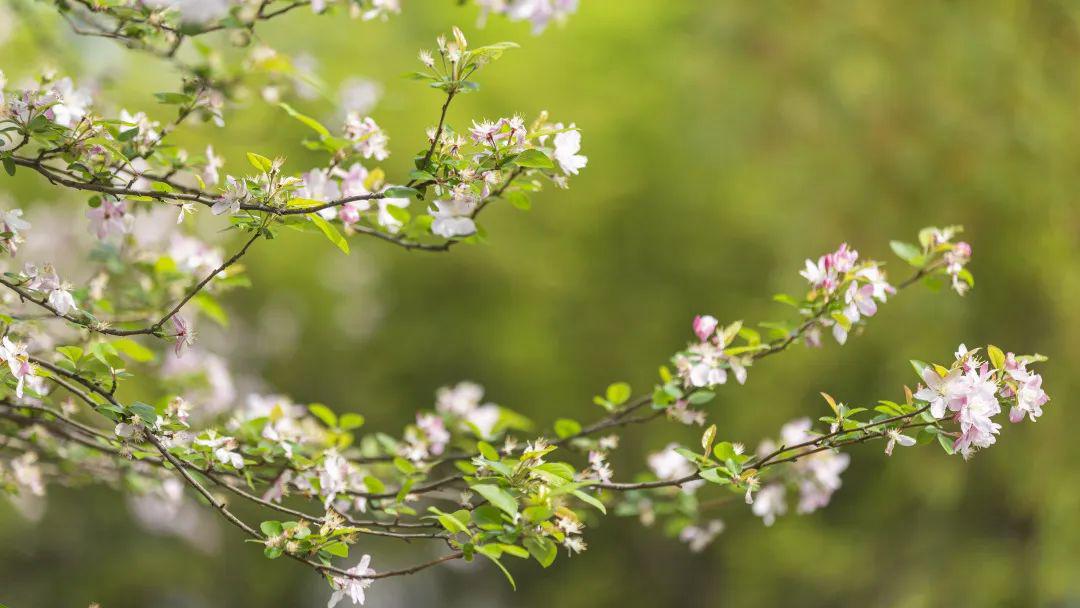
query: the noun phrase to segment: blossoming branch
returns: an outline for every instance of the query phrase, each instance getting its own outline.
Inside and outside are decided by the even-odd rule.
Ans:
[[[673,354],[652,388],[637,395],[625,382],[612,383],[578,416],[545,422],[539,435],[525,416],[486,398],[483,387],[468,381],[436,390],[434,402],[397,432],[367,430],[364,415],[274,394],[238,393],[227,358],[209,351],[197,338],[197,323],[226,323],[228,292],[250,283],[242,262],[253,246],[302,232],[324,239],[345,254],[366,239],[430,253],[485,241],[482,213],[494,204],[528,210],[534,193],[550,184],[562,190],[588,166],[578,125],[541,114],[530,120],[515,115],[454,125],[447,112],[456,97],[477,90],[476,74],[516,44],[470,45],[457,27],[417,54],[420,69],[409,76],[440,93],[441,105],[413,155],[413,171],[393,178],[378,166],[391,153],[391,138],[367,111],[351,110],[332,128],[297,109],[274,71],[247,70],[246,78],[266,77],[259,98],[311,131],[303,146],[326,157],[318,165],[290,171],[283,156],[252,150],[239,165],[226,163],[210,142],[191,152],[174,145],[172,135],[196,119],[224,126],[237,80],[209,71],[188,71],[182,90],[156,94],[174,118],[162,122],[144,112],[110,107],[70,78],[47,74],[32,82],[0,87],[0,160],[8,174],[30,173],[87,205],[70,213],[94,239],[87,281],[52,259],[22,259],[34,240],[50,237],[15,204],[0,208],[0,249],[23,262],[3,272],[0,353],[0,488],[22,507],[44,497],[50,484],[103,483],[128,493],[133,520],[196,542],[205,517],[215,516],[235,527],[269,559],[287,558],[321,574],[330,588],[330,603],[363,604],[374,580],[411,574],[455,560],[487,559],[513,582],[509,557],[551,566],[561,550],[570,556],[586,550],[585,530],[608,511],[664,527],[699,552],[725,530],[714,509],[742,502],[768,526],[787,513],[790,495],[799,514],[826,507],[853,461],[840,449],[875,441],[889,455],[922,442],[966,458],[998,442],[1006,410],[1012,423],[1039,419],[1049,398],[1035,367],[1043,357],[962,345],[947,365],[912,362],[919,378],[900,400],[851,407],[823,393],[828,409],[820,419],[797,418],[752,451],[708,424],[698,447],[657,446],[634,477],[617,477],[611,457],[628,425],[669,423],[705,427],[716,392],[751,381],[756,365],[797,345],[843,344],[867,329],[879,308],[913,285],[947,286],[962,296],[975,284],[968,266],[973,252],[957,227],[923,229],[915,243],[891,242],[908,273],[900,278],[846,244],[803,264],[804,293],[772,297],[791,309],[785,319],[750,323],[702,314],[690,321],[691,341]],[[250,33],[257,23],[306,6],[317,13],[345,11],[368,20],[397,12],[393,1],[315,2],[200,0],[156,3],[94,0],[59,7],[74,27],[172,58],[185,39],[222,30]],[[442,555],[401,569],[382,569],[366,543],[373,536],[445,546]],[[537,29],[574,11],[573,0],[477,1],[483,11],[531,21]],[[209,245],[195,232],[191,215],[200,214],[240,237],[232,252]],[[267,47],[255,47],[245,61],[248,68],[281,62]]]

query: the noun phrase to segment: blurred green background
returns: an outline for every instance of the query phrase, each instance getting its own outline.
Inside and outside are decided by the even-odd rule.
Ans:
[[[592,418],[591,396],[615,379],[648,388],[660,363],[689,337],[688,322],[695,312],[754,322],[787,314],[769,295],[802,289],[801,264],[847,240],[865,256],[893,260],[886,243],[928,225],[965,224],[977,286],[966,298],[914,288],[883,308],[862,337],[817,352],[801,348],[752,368],[746,387],[726,386],[710,409],[722,437],[754,444],[793,416],[821,414],[820,390],[853,404],[900,396],[902,383],[915,383],[907,359],[947,360],[960,342],[1050,355],[1043,371],[1052,400],[1039,423],[1005,426],[998,445],[965,463],[928,446],[884,457],[879,446],[859,447],[830,508],[809,516],[786,516],[768,530],[739,503],[720,513],[729,528],[700,556],[638,522],[611,517],[588,530],[589,550],[546,570],[516,562],[517,593],[492,568],[444,569],[373,585],[369,606],[413,606],[1080,606],[1080,445],[1068,429],[1079,423],[1069,398],[1080,386],[1073,362],[1080,352],[1080,4],[1053,1],[921,2],[650,2],[642,0],[586,0],[567,26],[532,37],[527,26],[496,19],[479,31],[474,8],[414,0],[385,25],[297,13],[259,30],[277,49],[311,54],[332,94],[341,80],[359,75],[382,82],[385,92],[373,114],[392,136],[388,175],[402,176],[441,100],[439,94],[398,76],[415,68],[415,52],[456,22],[476,44],[512,38],[523,45],[481,74],[482,92],[461,98],[449,113],[452,124],[544,109],[581,127],[589,166],[567,191],[545,191],[526,214],[505,206],[484,215],[491,243],[433,256],[357,239],[347,259],[316,236],[291,233],[247,258],[256,287],[227,299],[236,323],[229,331],[202,324],[202,340],[232,344],[235,371],[268,378],[268,388],[366,414],[369,429],[400,429],[441,385],[468,378],[486,385],[489,397],[547,424],[558,416]],[[172,537],[151,536],[134,526],[121,500],[109,490],[52,490],[45,519],[30,525],[0,502],[0,600],[13,608],[55,606],[151,607],[323,606],[329,593],[316,575],[281,561],[268,562],[234,530],[222,528],[218,552],[201,552]],[[150,93],[175,86],[177,76],[150,59],[128,57],[110,45],[73,37],[40,10],[37,25],[19,24],[0,53],[11,81],[47,65],[105,77],[102,94],[113,103],[160,112]],[[230,115],[226,132],[203,126],[180,137],[194,151],[210,140],[240,172],[244,152],[286,153],[293,171],[320,161],[297,144],[305,129],[263,103]],[[660,425],[628,432],[615,462],[621,478],[640,468],[644,454],[675,438],[693,444],[700,430]],[[81,205],[37,180],[4,178],[0,187],[23,207],[57,202],[81,217]],[[429,549],[371,542],[377,569],[409,564]],[[302,105],[312,115],[331,117],[330,102]],[[40,46],[41,36],[75,55]]]

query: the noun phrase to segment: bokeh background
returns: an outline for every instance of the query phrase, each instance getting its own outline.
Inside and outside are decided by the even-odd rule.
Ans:
[[[567,26],[532,37],[526,25],[495,20],[478,30],[475,10],[449,1],[411,2],[387,24],[296,14],[260,30],[277,48],[311,57],[332,96],[341,81],[359,76],[381,82],[383,94],[373,114],[392,136],[388,175],[402,175],[440,101],[439,94],[399,77],[438,33],[460,23],[475,43],[511,39],[523,45],[481,74],[481,94],[462,97],[450,112],[451,123],[543,110],[581,126],[589,166],[567,191],[544,192],[527,214],[506,206],[484,215],[490,244],[429,256],[358,239],[347,259],[316,236],[292,233],[247,258],[255,287],[227,298],[235,323],[228,331],[202,325],[202,340],[229,345],[235,371],[266,379],[264,387],[366,414],[369,428],[400,429],[441,385],[468,378],[485,384],[489,397],[545,423],[559,416],[593,417],[590,398],[614,379],[648,388],[660,363],[687,338],[690,316],[705,311],[724,319],[769,320],[787,313],[769,295],[802,289],[801,262],[847,240],[865,256],[892,260],[887,243],[927,225],[965,224],[974,250],[975,289],[965,298],[915,288],[884,307],[867,332],[844,347],[794,351],[753,368],[746,387],[726,386],[710,409],[723,437],[754,443],[796,415],[820,415],[822,389],[851,404],[895,397],[913,378],[907,359],[947,360],[961,341],[1049,355],[1044,374],[1052,399],[1039,423],[1005,427],[998,445],[965,463],[934,448],[902,449],[889,461],[876,446],[859,447],[830,508],[808,516],[788,516],[768,530],[739,503],[720,514],[728,528],[702,555],[632,520],[609,518],[588,530],[589,551],[545,570],[515,562],[516,593],[493,568],[446,568],[373,586],[370,606],[938,606],[1080,606],[1080,444],[1073,435],[1080,349],[1080,68],[1080,5],[1055,0],[972,2],[653,2],[642,0],[586,0]],[[134,525],[122,499],[105,489],[52,490],[43,520],[29,523],[0,500],[0,600],[14,608],[56,606],[152,607],[323,606],[327,587],[307,570],[267,560],[232,529],[210,526],[216,550],[145,532]],[[95,79],[108,102],[162,113],[150,93],[175,87],[178,75],[149,59],[73,35],[24,0],[0,49],[0,63],[13,82],[47,65]],[[194,150],[210,140],[239,171],[246,151],[289,154],[289,167],[299,171],[319,160],[297,144],[305,129],[265,104],[254,103],[231,116],[227,132],[201,126],[180,136]],[[624,476],[639,468],[643,455],[673,439],[694,443],[699,431],[660,425],[628,432],[615,464]],[[35,180],[2,177],[0,191],[22,206],[82,216],[80,202]],[[405,565],[427,549],[372,543],[377,568]],[[302,107],[311,114],[330,118],[333,104],[316,100]]]

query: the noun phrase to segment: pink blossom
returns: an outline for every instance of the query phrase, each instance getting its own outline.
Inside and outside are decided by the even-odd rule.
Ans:
[[[427,443],[427,450],[433,455],[437,456],[443,453],[447,444],[451,437],[450,433],[446,429],[442,418],[438,416],[430,414],[417,414],[417,420],[416,424],[419,430],[423,433]]]
[[[297,189],[296,194],[300,198],[323,202],[327,202],[336,199],[340,197],[340,189],[338,183],[332,179],[329,171],[325,169],[315,168],[303,174],[303,183],[301,187]]]
[[[909,447],[915,445],[916,441],[914,438],[904,435],[897,429],[889,429],[886,433],[888,440],[884,451],[886,455],[891,456],[893,452],[895,445],[898,444],[905,447]]]
[[[786,491],[783,485],[778,483],[772,483],[761,488],[753,498],[752,507],[752,512],[756,515],[762,518],[763,522],[766,526],[772,526],[777,516],[784,515],[787,511],[787,506],[785,498]]]
[[[0,356],[7,364],[12,374],[17,380],[16,393],[16,397],[23,398],[23,390],[26,380],[33,375],[33,369],[29,361],[29,356],[25,344],[14,342],[7,336],[4,336],[0,342]]]
[[[716,519],[703,526],[692,525],[684,527],[679,534],[679,539],[683,542],[687,543],[691,552],[696,553],[702,552],[714,539],[718,535],[723,531],[725,527],[723,521]]]
[[[1022,421],[1026,415],[1032,422],[1042,415],[1042,406],[1049,401],[1049,397],[1042,388],[1042,376],[1028,370],[1025,362],[1018,361],[1013,353],[1008,353],[1006,357],[1005,368],[1008,377],[1012,382],[1006,384],[1002,391],[1002,396],[1007,398],[1015,397],[1016,403],[1010,410],[1009,417],[1011,422],[1016,423]]]
[[[103,199],[99,205],[86,211],[85,215],[91,222],[90,230],[99,240],[104,240],[110,237],[121,236],[131,231],[132,217],[128,212],[126,201]]]
[[[719,323],[716,318],[710,315],[697,315],[693,321],[693,328],[694,332],[702,342],[707,341],[716,329]]]
[[[185,319],[177,314],[172,317],[172,321],[175,333],[173,337],[175,338],[174,351],[175,356],[179,357],[182,353],[183,349],[194,344],[195,338],[194,332],[190,329]]]
[[[374,158],[381,161],[390,156],[387,149],[388,137],[370,116],[361,118],[357,112],[349,112],[346,118],[344,129],[345,137],[354,143],[354,149],[365,158]]]
[[[365,554],[356,566],[349,568],[346,572],[352,576],[335,576],[331,579],[334,590],[326,608],[333,608],[343,599],[348,597],[353,605],[363,605],[365,601],[365,591],[372,583],[373,579],[360,577],[374,575],[375,571],[369,567],[371,560],[370,555]]]
[[[453,414],[459,416],[464,416],[477,408],[482,400],[484,393],[483,387],[475,383],[467,381],[463,381],[452,387],[443,387],[438,389],[436,393],[436,411]]]
[[[30,223],[22,219],[23,213],[22,209],[13,209],[9,211],[0,210],[0,233],[7,235],[0,238],[0,247],[6,250],[14,257],[19,243],[24,242],[19,232],[31,228]]]

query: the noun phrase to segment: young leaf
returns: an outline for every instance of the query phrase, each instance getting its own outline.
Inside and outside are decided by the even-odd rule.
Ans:
[[[528,537],[522,542],[525,547],[533,557],[542,567],[546,568],[552,564],[557,556],[557,547],[554,542],[545,537]]]
[[[477,442],[477,448],[480,453],[485,459],[495,461],[500,460],[500,454],[492,445],[483,441]]]
[[[913,266],[922,266],[921,262],[922,252],[920,248],[915,245],[906,242],[894,240],[890,242],[890,247],[896,255]]]
[[[1003,351],[999,348],[993,345],[989,345],[987,348],[987,354],[992,365],[997,369],[1003,369],[1005,364],[1006,357]]]
[[[339,418],[338,426],[344,431],[354,430],[361,427],[365,423],[365,418],[363,415],[355,413],[345,413]]]
[[[619,382],[608,385],[606,392],[606,398],[611,404],[617,406],[626,402],[632,396],[632,390],[629,384],[623,382]]]
[[[581,500],[599,510],[603,515],[607,513],[605,505],[597,498],[581,490],[574,490],[573,495]]]
[[[248,152],[247,157],[252,166],[261,172],[269,172],[273,165],[272,161],[266,157],[252,152]]]
[[[308,216],[315,225],[321,230],[328,240],[340,249],[344,254],[350,254],[348,243],[344,237],[338,232],[336,228],[320,216],[316,214],[312,214]]]
[[[502,552],[500,548],[490,545],[476,546],[477,552],[491,560],[501,570],[508,580],[515,591],[516,589],[516,584],[513,578],[507,569],[503,565],[498,558]]]
[[[334,556],[345,558],[349,556],[349,549],[348,545],[341,541],[337,541],[323,547],[322,550]]]
[[[260,529],[264,535],[270,537],[279,535],[283,533],[283,528],[281,522],[277,521],[263,521],[260,525]]]
[[[554,425],[554,429],[558,437],[562,439],[576,435],[581,432],[582,429],[581,424],[574,420],[565,418],[560,418],[555,421]]]
[[[322,404],[314,403],[308,406],[309,412],[329,427],[337,427],[337,415],[328,407]]]
[[[531,148],[523,151],[513,161],[517,166],[527,168],[553,169],[554,165],[550,158],[545,153],[538,149]]]
[[[514,516],[518,511],[518,505],[516,500],[512,494],[496,485],[488,484],[471,485],[471,489],[481,495],[493,505],[509,515]]]
[[[707,428],[702,437],[701,444],[705,455],[708,455],[712,449],[712,446],[716,436],[717,428],[714,423]]]
[[[306,125],[321,135],[328,137],[331,135],[328,129],[316,120],[310,117],[298,112],[286,103],[283,102],[278,105],[287,112],[291,116],[302,123]]]

